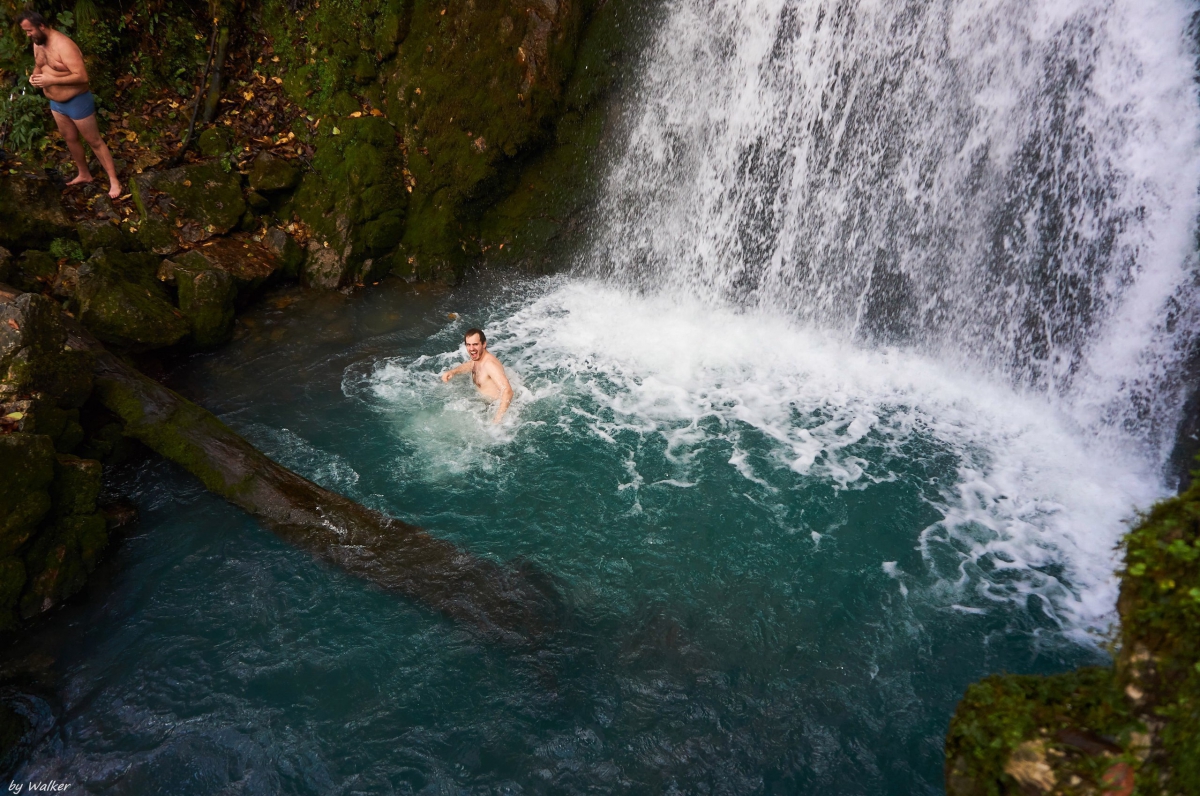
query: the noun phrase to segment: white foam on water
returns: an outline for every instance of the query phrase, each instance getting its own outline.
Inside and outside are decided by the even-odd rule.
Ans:
[[[912,540],[922,550],[934,585],[926,590],[931,600],[957,610],[982,610],[995,603],[1024,603],[1032,593],[1045,598],[1065,631],[1082,636],[1110,622],[1115,601],[1115,547],[1126,519],[1161,495],[1163,488],[1135,447],[1091,438],[1039,394],[1015,392],[1012,387],[903,349],[865,349],[762,310],[743,312],[690,299],[639,295],[598,282],[560,277],[545,284],[544,292],[496,308],[488,324],[489,344],[519,385],[510,423],[498,430],[487,425],[487,412],[466,386],[457,392],[436,380],[437,373],[462,359],[458,350],[439,355],[388,359],[354,381],[357,391],[396,416],[396,431],[434,473],[491,467],[490,459],[509,446],[521,446],[521,455],[537,455],[538,428],[551,426],[576,436],[580,444],[619,447],[626,469],[613,495],[665,487],[686,495],[706,476],[695,456],[718,440],[733,447],[727,466],[767,503],[787,503],[796,478],[824,482],[842,491],[896,478],[911,444],[939,445],[959,459],[956,483],[943,484],[932,503],[943,518]],[[661,437],[675,473],[649,485],[639,473],[629,438]],[[811,532],[815,549],[835,528]],[[904,574],[903,593],[917,586]]]

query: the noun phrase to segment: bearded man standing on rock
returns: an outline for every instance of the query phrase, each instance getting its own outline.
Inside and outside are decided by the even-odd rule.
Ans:
[[[94,98],[90,91],[89,80],[80,48],[67,36],[51,28],[43,16],[35,12],[26,12],[18,16],[18,22],[28,38],[32,40],[36,67],[29,79],[30,84],[41,89],[49,100],[55,122],[67,145],[79,173],[67,185],[89,183],[93,180],[80,139],[82,134],[109,177],[109,198],[118,198],[121,189],[112,155],[100,135],[96,118]]]

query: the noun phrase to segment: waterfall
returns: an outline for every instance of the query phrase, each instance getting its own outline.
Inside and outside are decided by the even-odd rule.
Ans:
[[[1184,367],[1197,329],[1195,226],[1200,170],[1200,105],[1197,101],[1195,45],[1189,27],[1196,7],[1181,0],[906,0],[676,0],[669,4],[625,121],[623,150],[609,176],[590,268],[636,289],[690,294],[706,302],[785,312],[797,320],[872,345],[903,345],[1046,397],[1085,433],[1122,437],[1158,464],[1166,458],[1179,420]]]

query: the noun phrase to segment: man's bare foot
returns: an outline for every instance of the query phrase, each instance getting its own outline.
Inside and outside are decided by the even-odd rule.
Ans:
[[[112,199],[117,199],[121,194],[121,184],[116,181],[112,181],[110,185],[110,189],[108,192],[108,196]]]
[[[72,180],[67,183],[68,186],[72,185],[89,183],[93,182],[93,177],[89,174],[85,175],[81,172]]]

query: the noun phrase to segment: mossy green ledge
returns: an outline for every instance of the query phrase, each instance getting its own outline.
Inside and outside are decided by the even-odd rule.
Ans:
[[[969,687],[951,722],[946,743],[946,785],[949,796],[1000,796],[1010,794],[1142,794],[1189,796],[1200,794],[1200,481],[1186,491],[1153,507],[1124,538],[1125,560],[1118,606],[1121,625],[1114,667],[1085,669],[1047,677],[997,674]]]

